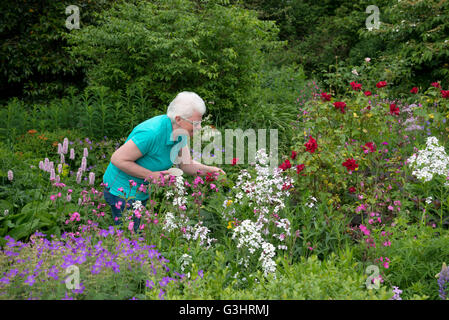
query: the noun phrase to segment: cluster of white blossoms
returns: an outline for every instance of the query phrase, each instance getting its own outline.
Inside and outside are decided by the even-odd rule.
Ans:
[[[307,203],[306,206],[310,208],[312,208],[316,205],[317,199],[315,197],[311,196],[309,199],[310,203]]]
[[[258,250],[262,249],[262,251],[259,260],[262,261],[262,265],[265,275],[276,272],[276,263],[272,259],[275,255],[275,247],[271,244],[267,242],[262,238],[261,231],[262,225],[247,219],[243,221],[240,225],[235,228],[231,239],[237,239],[237,248],[244,248],[248,250],[250,254],[255,254]],[[244,265],[246,267],[250,259],[250,256],[245,256],[239,263]]]
[[[193,240],[200,240],[200,245],[204,245],[207,244],[206,249],[210,248],[211,244],[216,241],[216,239],[207,237],[209,232],[210,234],[210,230],[206,227],[202,225],[203,221],[199,221],[196,225],[192,226],[186,226],[185,231],[182,236],[188,240],[192,239]]]
[[[206,249],[210,248],[211,244],[217,240],[209,237],[210,230],[206,227],[202,225],[202,220],[193,226],[189,225],[189,219],[186,214],[182,213],[177,218],[172,212],[167,212],[163,224],[163,230],[169,232],[176,231],[181,232],[183,238],[189,241],[194,240],[195,241],[199,239],[199,245],[206,245]]]
[[[287,187],[293,184],[293,179],[287,176],[280,175],[282,171],[278,168],[272,168],[268,167],[269,159],[264,149],[259,149],[256,154],[256,162],[255,166],[256,174],[255,180],[247,170],[242,170],[237,178],[237,182],[234,188],[238,190],[236,197],[236,203],[242,203],[244,198],[248,199],[250,205],[259,215],[259,221],[261,221],[271,213],[278,213],[281,209],[285,207],[285,200],[290,194]]]
[[[264,271],[264,275],[266,276],[271,273],[272,274],[274,274],[276,270],[276,264],[273,259],[275,255],[275,248],[271,243],[265,242],[262,245],[262,253],[259,259],[262,263],[262,267]]]
[[[414,154],[406,161],[413,170],[412,174],[419,179],[423,180],[425,182],[432,180],[434,175],[443,175],[447,177],[449,174],[449,158],[446,153],[444,147],[439,145],[438,139],[435,137],[428,137],[426,143],[426,149],[422,150],[419,150],[417,154]],[[446,182],[445,185],[449,187],[449,182]]]
[[[169,199],[173,197],[173,201],[172,204],[176,207],[185,207],[187,203],[186,192],[184,181],[184,178],[181,176],[177,176],[174,185],[174,191],[170,191],[172,190],[167,191],[165,195],[167,199]]]

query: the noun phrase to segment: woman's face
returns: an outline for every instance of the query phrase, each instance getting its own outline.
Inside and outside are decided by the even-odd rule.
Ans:
[[[179,116],[176,116],[176,122],[179,127],[188,132],[191,137],[193,137],[194,131],[194,130],[198,130],[201,129],[201,125],[202,117],[201,113],[200,113],[195,110],[190,118],[185,118],[185,119]]]

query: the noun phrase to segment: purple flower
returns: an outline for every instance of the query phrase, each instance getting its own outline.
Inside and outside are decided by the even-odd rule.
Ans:
[[[449,269],[446,265],[444,262],[441,270],[439,274],[437,274],[438,279],[439,291],[439,295],[442,300],[446,300],[448,295],[449,274]]]
[[[23,281],[28,284],[30,285],[28,286],[33,286],[34,282],[35,284],[35,280],[33,276],[34,275],[31,275],[27,277],[27,280]]]
[[[10,279],[6,277],[4,277],[0,279],[0,283],[9,284],[10,283]]]
[[[72,289],[72,292],[76,294],[80,294],[84,292],[85,288],[85,287],[81,281],[80,286],[80,288],[78,289]]]
[[[65,293],[65,297],[60,300],[74,300],[74,298],[73,297],[69,297],[67,294],[67,292]]]
[[[154,286],[154,282],[151,280],[147,280],[146,283],[146,287],[149,287],[147,288],[152,289]]]
[[[11,171],[10,169],[7,173],[8,180],[11,181],[13,180],[13,175],[14,177],[13,173],[12,169]]]
[[[203,277],[203,273],[204,274],[203,270],[199,270],[198,273],[198,274],[202,280]]]
[[[400,297],[400,293],[401,295],[403,291],[398,288],[399,287],[393,286],[393,290],[394,296],[389,300],[402,300],[402,298]]]

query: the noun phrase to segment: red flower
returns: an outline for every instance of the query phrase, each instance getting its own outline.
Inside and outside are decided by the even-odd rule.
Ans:
[[[284,184],[282,187],[282,190],[288,190],[294,186],[290,184],[286,185],[288,184]]]
[[[345,112],[344,108],[346,107],[346,103],[344,102],[336,102],[332,104],[336,107],[334,108],[340,109],[342,113],[346,113]]]
[[[381,81],[377,83],[376,86],[377,88],[381,88],[387,86],[387,82],[385,81]]]
[[[442,97],[445,98],[449,98],[449,90],[441,90]]]
[[[211,182],[216,180],[216,175],[210,172],[207,172],[206,175],[206,180],[207,182]]]
[[[325,92],[321,93],[321,98],[325,101],[330,101],[331,99],[331,95]]]
[[[414,87],[409,91],[414,94],[418,93],[418,88],[416,87]]]
[[[356,192],[356,188],[355,187],[351,187],[347,190],[351,193],[355,193]]]
[[[353,89],[353,90],[357,91],[361,89],[362,85],[356,82],[351,82],[350,84]]]
[[[348,171],[354,171],[357,167],[358,169],[358,164],[356,164],[356,162],[353,158],[349,158],[351,159],[348,159],[344,162],[341,164],[346,167]]]
[[[441,85],[437,82],[432,82],[431,85],[432,86],[436,88],[441,88]]]
[[[313,136],[309,136],[309,141],[305,144],[306,150],[307,151],[311,153],[314,153],[317,148],[317,144],[316,140],[311,137]]]
[[[294,160],[296,158],[297,154],[295,151],[292,151],[291,155],[291,159]]]
[[[234,166],[236,165],[238,160],[240,159],[236,158],[233,158],[232,161],[231,165]]]
[[[390,104],[390,114],[393,115],[399,115],[399,107],[396,107],[396,104]]]
[[[304,170],[305,166],[304,164],[299,164],[301,165],[296,165],[296,171],[298,175],[300,173]]]
[[[291,168],[291,164],[289,160],[287,159],[278,167],[284,171],[287,169]]]
[[[373,94],[369,91],[365,91],[364,94],[366,96],[370,96]]]
[[[376,147],[373,142],[369,142],[367,143],[363,146],[361,146],[365,153],[371,152],[375,152],[376,151]]]

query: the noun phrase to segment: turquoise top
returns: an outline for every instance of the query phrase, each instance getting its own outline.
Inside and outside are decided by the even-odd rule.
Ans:
[[[132,131],[125,142],[131,139],[139,149],[143,156],[135,161],[139,165],[151,171],[161,171],[169,169],[173,164],[176,157],[180,149],[187,144],[187,136],[179,136],[175,144],[172,135],[172,126],[170,118],[166,115],[161,115],[149,119],[136,126]],[[149,185],[143,179],[131,176],[122,171],[110,162],[103,177],[103,182],[108,184],[109,192],[114,195],[129,198],[135,197],[136,200],[145,200],[149,198],[148,191],[144,193],[138,190],[141,184]],[[129,180],[134,180],[138,186],[131,187]],[[122,192],[118,191],[119,188],[123,188]]]

